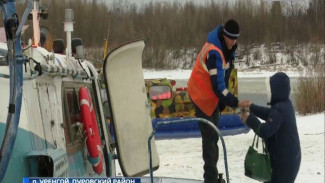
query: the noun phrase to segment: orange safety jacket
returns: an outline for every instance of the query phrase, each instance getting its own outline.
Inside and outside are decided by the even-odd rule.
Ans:
[[[216,109],[219,99],[214,92],[211,82],[210,77],[210,75],[206,64],[207,58],[209,51],[213,50],[217,51],[220,55],[222,59],[224,70],[226,67],[226,62],[224,56],[222,52],[219,48],[212,44],[208,42],[206,42],[196,59],[196,61],[190,77],[188,83],[188,92],[192,100],[195,104],[197,106],[201,109],[201,111],[205,113],[206,115],[211,116],[215,109]]]

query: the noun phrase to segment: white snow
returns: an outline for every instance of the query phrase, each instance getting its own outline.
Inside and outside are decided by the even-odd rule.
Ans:
[[[145,69],[143,70],[144,78],[146,79],[159,78],[178,79],[189,79],[189,78],[191,74],[191,70],[180,70],[182,69],[176,70],[172,70],[174,71],[168,70],[157,70]],[[274,72],[270,71],[248,71],[246,72],[242,71],[237,72],[238,78],[254,78],[265,77],[269,77],[276,73],[274,70]],[[290,77],[299,77],[299,74],[301,73],[294,71],[283,71]]]
[[[172,70],[174,71],[168,70],[160,70],[144,69],[143,71],[144,77],[145,79],[160,78],[177,79],[189,79],[191,72],[191,70]]]
[[[156,142],[160,158],[160,168],[154,172],[154,176],[191,178],[196,179],[202,179],[203,171],[203,161],[201,155],[201,138],[189,138],[185,139],[157,140]],[[295,182],[300,183],[310,182],[315,183],[324,183],[324,119],[325,113],[315,114],[317,115],[303,116],[297,116],[297,122],[301,145],[302,157],[299,173]],[[252,183],[257,182],[249,178],[244,175],[244,161],[245,155],[249,146],[252,142],[254,134],[252,130],[247,134],[242,134],[234,136],[223,137],[226,145],[230,182],[237,183]],[[218,170],[225,174],[223,150],[220,142],[219,145],[219,155]]]

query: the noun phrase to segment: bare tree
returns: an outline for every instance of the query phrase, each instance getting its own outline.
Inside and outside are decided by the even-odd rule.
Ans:
[[[239,45],[249,45],[252,43],[266,43],[281,42],[291,44],[305,43],[309,42],[314,43],[325,43],[325,23],[324,19],[325,11],[325,5],[324,0],[312,0],[310,5],[306,12],[293,5],[291,7],[291,13],[283,13],[283,7],[282,2],[268,2],[262,1],[259,5],[250,0],[244,1],[236,1],[234,4],[225,2],[222,3],[212,0],[203,5],[197,5],[192,2],[181,4],[176,1],[155,2],[153,1],[140,7],[125,0],[115,0],[110,4],[97,0],[69,0],[64,2],[56,0],[42,0],[41,5],[48,8],[49,16],[47,20],[41,20],[41,25],[45,25],[51,29],[55,39],[60,38],[65,38],[65,34],[63,30],[64,12],[66,8],[70,8],[74,9],[75,17],[75,27],[72,37],[82,37],[86,48],[90,48],[94,49],[103,48],[105,38],[109,27],[109,50],[123,43],[138,39],[145,39],[146,45],[144,60],[144,66],[149,67],[169,67],[166,59],[171,55],[172,58],[179,58],[178,53],[186,53],[186,49],[199,50],[207,39],[207,33],[219,24],[223,23],[230,18],[234,18],[239,22],[241,30],[241,35],[239,41]],[[24,2],[17,4],[18,15],[21,15],[26,5]],[[23,37],[25,43],[32,35],[32,25]]]

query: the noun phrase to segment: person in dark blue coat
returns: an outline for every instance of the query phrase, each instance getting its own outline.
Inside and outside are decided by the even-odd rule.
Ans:
[[[272,175],[270,183],[293,183],[295,180],[299,170],[301,159],[301,155],[300,142],[297,128],[294,108],[289,98],[290,92],[290,79],[284,72],[278,72],[270,78],[269,83],[271,91],[271,103],[270,101],[271,108],[264,107],[253,104],[250,100],[245,100],[245,107],[250,108],[240,116],[244,121],[255,133],[260,125],[260,132],[258,135],[265,140],[267,148],[270,154],[272,167]],[[263,119],[266,123],[261,123],[257,117]]]

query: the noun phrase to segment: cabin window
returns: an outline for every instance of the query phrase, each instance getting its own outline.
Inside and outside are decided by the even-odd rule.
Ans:
[[[80,138],[77,137],[79,134],[78,133],[80,129],[78,126],[82,125],[81,122],[80,111],[79,106],[78,97],[77,93],[75,89],[71,89],[73,90],[67,90],[66,93],[65,92],[68,108],[68,110],[70,122],[69,125],[70,135],[68,139],[73,142]],[[82,136],[82,131],[81,134]]]
[[[64,118],[65,122],[64,123],[65,135],[67,150],[67,154],[69,155],[81,150],[84,144],[85,138],[83,134],[84,128],[83,130],[83,125],[81,117],[80,107],[79,100],[79,88],[84,85],[67,82],[63,84],[64,102],[63,100],[65,112],[64,113]],[[87,86],[87,87],[91,96],[93,104],[94,104],[98,126],[99,128],[98,117],[98,113],[99,111],[96,104],[96,101],[94,97],[94,93],[90,85]]]
[[[151,86],[149,89],[149,96],[151,100],[160,100],[171,99],[172,95],[172,92],[170,86],[166,85],[162,85],[160,86]]]
[[[81,122],[81,118],[79,105],[78,98],[78,93],[76,89],[74,88],[68,88],[70,89],[65,89],[65,104],[66,108],[65,123],[64,125],[65,129],[65,135],[66,143],[67,147],[77,147],[82,145],[83,137],[83,127]]]
[[[8,65],[8,58],[7,60],[8,51],[3,49],[0,49],[0,65]]]

